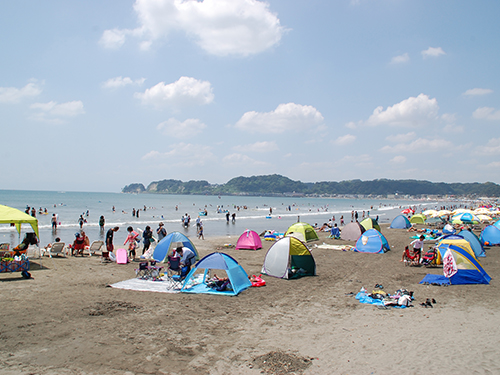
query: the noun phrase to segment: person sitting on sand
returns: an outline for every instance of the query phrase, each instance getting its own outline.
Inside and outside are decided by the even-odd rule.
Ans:
[[[75,239],[71,247],[71,255],[74,256],[79,255],[79,254],[83,256],[83,252],[85,245],[85,239],[79,232],[75,234]]]

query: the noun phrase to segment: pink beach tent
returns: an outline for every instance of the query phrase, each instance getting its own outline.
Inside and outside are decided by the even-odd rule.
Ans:
[[[240,249],[244,249],[257,250],[262,248],[262,243],[260,238],[258,234],[254,231],[250,230],[246,230],[239,238],[236,245],[235,249],[237,250]]]

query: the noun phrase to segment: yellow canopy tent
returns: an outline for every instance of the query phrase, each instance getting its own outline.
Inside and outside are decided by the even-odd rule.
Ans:
[[[30,224],[36,235],[38,239],[39,237],[38,225],[38,221],[36,218],[29,215],[17,209],[3,205],[0,205],[0,224],[15,224],[16,228],[19,234],[21,231],[21,224],[26,223]]]

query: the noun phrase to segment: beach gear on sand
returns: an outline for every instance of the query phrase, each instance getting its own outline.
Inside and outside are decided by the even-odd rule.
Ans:
[[[342,240],[355,241],[366,231],[364,227],[362,226],[357,222],[351,222],[343,227],[341,233],[341,238]]]
[[[227,295],[233,296],[248,288],[252,285],[245,270],[241,267],[235,259],[224,253],[216,252],[206,256],[197,263],[191,270],[187,276],[181,289],[181,292],[192,293]],[[211,288],[207,283],[208,273],[212,270],[220,270],[225,271],[229,283],[222,288]],[[200,271],[203,271],[201,282],[195,284],[195,280],[199,280]]]
[[[127,250],[122,248],[120,248],[116,250],[116,263],[119,264],[126,264],[128,263]]]
[[[271,246],[266,255],[262,269],[262,273],[273,277],[289,279],[305,276],[312,276],[316,275],[316,268],[314,258],[305,244],[297,238],[291,236],[280,239]]]
[[[194,245],[188,237],[183,234],[179,232],[172,232],[160,241],[156,246],[153,253],[153,259],[159,262],[167,262],[167,255],[170,255],[175,243],[178,243],[174,246],[177,246],[180,242],[183,247],[189,248],[195,255],[195,260],[199,260],[199,256],[197,251]]]
[[[317,234],[313,227],[309,224],[304,222],[297,222],[289,227],[287,231],[285,232],[285,236],[292,236],[304,242],[314,241],[319,239]]]
[[[384,253],[390,250],[390,247],[387,240],[380,232],[375,229],[369,229],[360,236],[356,243],[354,251],[356,252],[373,253]]]
[[[407,229],[411,227],[412,226],[410,222],[406,216],[402,215],[397,215],[392,221],[390,225],[390,228],[393,229]]]
[[[243,249],[257,250],[262,248],[262,242],[259,235],[254,231],[250,230],[246,230],[243,234],[241,234],[236,244],[236,250]]]

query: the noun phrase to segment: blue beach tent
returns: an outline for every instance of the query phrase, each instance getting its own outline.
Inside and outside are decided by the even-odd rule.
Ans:
[[[492,224],[495,226],[500,229],[500,220],[499,220],[494,223]]]
[[[468,230],[463,230],[458,233],[458,235],[463,237],[464,239],[468,241],[476,257],[476,258],[481,257],[485,257],[486,255],[483,247],[480,240],[479,239],[474,233]]]
[[[411,227],[412,225],[406,216],[402,215],[397,215],[392,221],[390,227],[392,229],[407,229]]]
[[[390,247],[387,240],[380,232],[375,229],[369,229],[360,236],[357,241],[355,246],[354,251],[358,252],[371,253],[384,253],[390,250]]]
[[[197,263],[191,270],[187,276],[181,290],[181,292],[191,293],[218,294],[233,296],[248,288],[252,285],[245,270],[238,263],[235,259],[224,253],[216,252],[206,256]],[[207,276],[210,270],[221,270],[225,271],[232,288],[221,291],[211,288],[206,284]],[[201,280],[197,282],[200,278],[195,275],[202,275]],[[202,274],[199,271],[203,270]]]
[[[194,252],[195,256],[195,260],[199,260],[199,256],[197,251],[195,247],[189,238],[183,234],[179,232],[172,232],[160,241],[155,248],[153,254],[153,259],[159,262],[166,262],[169,251],[174,245],[176,243],[182,243],[182,246],[188,248]]]
[[[500,245],[500,229],[494,225],[488,225],[483,229],[481,233],[480,240],[482,244],[487,246]]]

